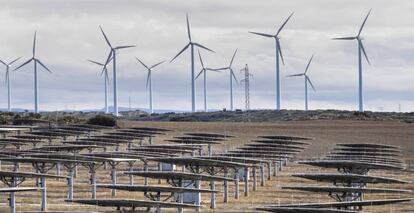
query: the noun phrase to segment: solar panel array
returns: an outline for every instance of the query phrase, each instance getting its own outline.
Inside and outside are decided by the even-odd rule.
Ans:
[[[319,167],[325,169],[335,169],[338,173],[301,173],[293,174],[290,176],[326,183],[331,183],[331,185],[303,185],[285,186],[281,189],[304,191],[316,193],[327,193],[335,202],[270,205],[257,208],[259,210],[273,212],[361,212],[365,206],[383,205],[409,201],[413,199],[409,198],[399,198],[376,200],[364,200],[364,195],[377,193],[388,194],[398,194],[396,195],[411,193],[411,191],[400,188],[384,188],[372,187],[373,184],[406,184],[411,182],[388,177],[375,176],[368,173],[371,171],[384,170],[388,172],[392,170],[405,170],[405,163],[399,158],[401,155],[401,148],[394,146],[382,144],[369,144],[358,143],[354,144],[339,144],[330,152],[325,156],[319,159],[300,161],[297,163]]]

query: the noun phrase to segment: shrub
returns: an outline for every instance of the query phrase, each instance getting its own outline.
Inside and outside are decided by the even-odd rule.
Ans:
[[[113,116],[103,115],[96,115],[96,116],[89,119],[87,123],[89,124],[96,125],[105,126],[109,126],[111,127],[116,125],[116,120]]]

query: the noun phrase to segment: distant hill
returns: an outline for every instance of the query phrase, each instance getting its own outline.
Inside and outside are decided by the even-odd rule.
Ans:
[[[361,120],[384,121],[397,121],[410,123],[414,123],[414,112],[408,113],[384,112],[373,112],[369,111],[361,113],[354,111],[330,110],[312,110],[307,112],[300,110],[283,110],[279,111],[273,110],[253,110],[249,111],[225,111],[207,112],[185,113],[170,113],[158,114],[150,116],[143,116],[135,119],[142,121],[177,121],[190,122],[194,121],[203,122],[275,122],[286,121],[309,120]]]

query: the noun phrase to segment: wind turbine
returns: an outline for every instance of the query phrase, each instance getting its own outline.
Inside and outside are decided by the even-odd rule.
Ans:
[[[22,64],[13,70],[17,70],[33,61],[34,63],[34,101],[35,101],[34,105],[34,109],[35,113],[39,113],[38,93],[38,80],[37,63],[50,73],[53,73],[37,58],[36,57],[36,37],[37,33],[36,30],[34,34],[33,49],[32,54],[32,58]]]
[[[238,82],[236,77],[233,71],[232,66],[235,56],[238,50],[239,49],[236,49],[233,55],[229,65],[228,67],[219,68],[217,69],[212,69],[216,71],[225,70],[229,70],[230,90],[230,108],[232,112],[234,108],[233,105],[233,78],[236,82],[236,83]]]
[[[152,72],[154,68],[161,64],[165,62],[166,61],[162,61],[150,67],[149,67],[140,60],[141,59],[136,58],[142,65],[143,66],[147,69],[147,78],[146,87],[149,88],[149,106],[151,115],[153,113],[154,113],[153,108],[153,104],[152,87]]]
[[[22,57],[19,57],[15,59],[14,60],[7,64],[1,60],[0,61],[2,64],[6,66],[6,71],[5,82],[7,86],[8,100],[8,111],[10,112],[12,111],[11,100],[11,84],[10,69],[11,65],[15,62],[21,58]]]
[[[188,14],[186,14],[187,25],[187,29],[189,42],[170,62],[170,63],[173,61],[180,55],[189,47],[190,47],[191,51],[191,94],[192,108],[192,112],[194,112],[196,111],[195,100],[195,80],[194,61],[194,46],[213,52],[215,52],[214,51],[202,45],[192,41],[191,36]]]
[[[198,50],[199,59],[202,67],[201,71],[198,74],[195,79],[196,79],[203,74],[204,92],[204,111],[207,112],[207,85],[206,76],[207,71],[211,71],[220,72],[215,70],[214,70],[210,68],[206,68],[204,65],[200,52]]]
[[[314,55],[313,54],[309,61],[305,69],[305,72],[303,73],[291,75],[286,76],[289,77],[291,77],[304,76],[305,84],[305,111],[308,111],[308,82],[314,91],[316,92],[315,88],[310,79],[308,75],[307,74],[309,67],[313,59]]]
[[[103,69],[101,73],[101,76],[104,75],[104,83],[105,101],[105,113],[109,113],[108,104],[108,95],[109,77],[107,68],[107,64],[100,63],[92,60],[87,60],[90,62],[97,65],[101,66]]]
[[[283,64],[285,64],[284,61],[283,56],[280,45],[280,39],[279,35],[281,31],[287,23],[294,13],[291,13],[287,19],[285,21],[279,28],[275,35],[268,34],[255,32],[248,32],[250,33],[266,37],[273,38],[275,39],[276,49],[276,97],[276,109],[279,110],[281,109],[281,90],[280,77],[280,73],[279,58],[281,59]]]
[[[118,102],[117,79],[116,60],[116,54],[117,50],[122,49],[135,47],[135,45],[123,46],[119,46],[113,47],[109,41],[101,26],[99,26],[102,33],[108,46],[110,47],[110,52],[108,56],[107,60],[105,64],[106,66],[111,60],[112,57],[113,65],[113,96],[114,108],[113,113],[116,117],[117,116],[119,115],[118,110]]]
[[[352,37],[332,38],[335,40],[357,40],[358,44],[358,60],[359,76],[358,74],[359,80],[359,111],[362,112],[364,111],[363,102],[363,95],[362,68],[362,56],[361,52],[363,52],[365,58],[368,64],[370,65],[370,62],[368,58],[362,42],[363,38],[363,37],[360,36],[364,26],[370,14],[372,9],[370,9],[363,22],[361,26],[357,35]]]

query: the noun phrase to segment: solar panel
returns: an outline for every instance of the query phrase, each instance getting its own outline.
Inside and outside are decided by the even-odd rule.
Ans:
[[[151,207],[172,208],[195,208],[200,207],[200,206],[189,204],[185,204],[169,202],[155,201],[136,200],[126,199],[75,199],[71,200],[65,200],[66,202],[70,202],[83,204],[100,206],[111,207]]]
[[[259,136],[257,137],[261,138],[276,140],[313,140],[310,138],[294,136],[277,135],[270,135],[268,136]]]
[[[330,168],[352,168],[357,169],[355,168],[366,169],[374,169],[395,170],[402,170],[405,168],[398,165],[388,164],[369,162],[358,161],[346,160],[312,160],[310,161],[298,161],[299,164],[304,164],[321,167]]]
[[[361,211],[344,210],[320,208],[314,209],[316,208],[309,208],[291,207],[258,207],[260,208],[256,208],[256,210],[272,212],[279,213],[365,213]]]
[[[8,187],[4,188],[0,188],[0,193],[4,193],[17,192],[21,192],[36,191],[40,190],[40,188],[28,187]]]
[[[384,177],[368,175],[349,174],[331,173],[318,173],[314,174],[304,173],[298,173],[296,174],[291,174],[292,177],[296,177],[326,182],[345,183],[370,183],[374,184],[381,183],[391,183],[389,184],[395,183],[402,184],[407,183],[411,183],[410,181],[406,181],[393,178]]]
[[[164,186],[160,186],[140,185],[131,185],[119,184],[115,185],[109,184],[98,184],[97,187],[100,188],[116,189],[119,190],[132,191],[137,192],[135,191],[146,192],[161,192],[178,193],[191,192],[208,193],[215,192],[213,193],[218,193],[218,191],[216,190],[200,189],[192,188],[180,187]]]
[[[342,207],[359,206],[369,206],[382,205],[398,203],[403,202],[408,202],[414,199],[412,198],[404,198],[400,199],[388,199],[376,200],[356,201],[336,202],[316,203],[293,204],[279,205],[274,207],[297,207],[316,208],[338,208]],[[267,207],[271,207],[273,206],[269,206]]]
[[[338,193],[410,193],[413,191],[409,190],[399,189],[377,188],[369,188],[351,187],[331,186],[283,186],[282,189],[298,190],[303,191],[317,192]]]
[[[234,179],[225,177],[201,174],[183,172],[163,171],[133,171],[129,172],[124,172],[124,174],[129,175],[133,175],[157,179],[172,179],[176,180],[180,179],[185,180],[192,180],[211,181],[225,181],[223,180],[232,181]]]

